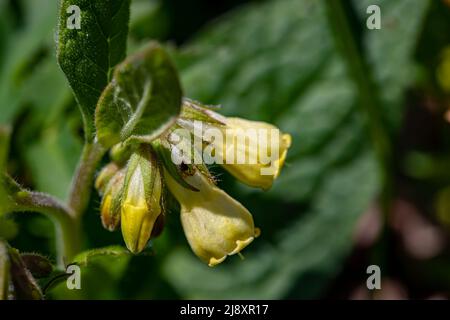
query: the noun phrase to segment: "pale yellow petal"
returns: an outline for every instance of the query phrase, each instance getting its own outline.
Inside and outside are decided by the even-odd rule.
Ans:
[[[184,188],[171,178],[169,174],[165,174],[167,185],[172,193],[180,203],[181,207],[181,219],[184,231],[188,241],[192,249],[196,255],[210,266],[213,266],[221,262],[229,255],[236,254],[253,241],[257,233],[254,226],[253,218],[246,208],[222,190],[217,187],[204,176],[200,172],[196,172],[193,176],[186,178],[187,182],[198,189],[198,193]]]

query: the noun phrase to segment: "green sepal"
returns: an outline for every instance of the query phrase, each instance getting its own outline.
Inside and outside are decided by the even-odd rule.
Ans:
[[[190,190],[195,191],[199,191],[198,189],[186,182],[183,176],[182,170],[181,170],[180,166],[174,164],[171,158],[171,152],[169,144],[158,139],[153,141],[152,144],[153,147],[164,167],[174,180],[184,187]]]
[[[163,133],[174,124],[179,115],[181,108],[182,91],[177,72],[169,56],[163,48],[156,42],[152,42],[135,54],[129,57],[116,68],[111,82],[106,88],[101,96],[96,110],[95,121],[98,139],[103,146],[110,147],[117,143],[130,141],[139,142],[150,142]]]
[[[196,101],[184,97],[183,101],[181,113],[180,118],[191,120],[195,120],[217,125],[226,125],[226,118],[223,116],[213,111],[211,106],[208,106]]]

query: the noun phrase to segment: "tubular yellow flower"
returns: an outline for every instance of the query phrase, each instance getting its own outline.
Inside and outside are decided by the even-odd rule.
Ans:
[[[275,126],[264,122],[252,121],[239,118],[226,118],[225,125],[220,129],[224,134],[223,144],[219,139],[212,141],[214,157],[223,159],[222,166],[236,178],[249,186],[261,188],[265,190],[269,189],[272,185],[274,180],[278,177],[286,159],[287,152],[291,144],[291,135],[282,132]]]
[[[238,253],[250,243],[259,235],[259,229],[255,228],[252,216],[246,208],[212,183],[209,179],[197,170],[192,176],[185,177],[187,182],[199,190],[198,192],[187,189],[183,187],[174,180],[166,170],[164,175],[168,188],[178,201],[181,207],[181,221],[187,239],[192,249],[196,255],[210,266],[214,266],[224,261],[227,256]]]
[[[178,121],[180,126],[191,131],[195,137],[200,138],[206,145],[195,143],[196,148],[202,147],[203,158],[209,164],[215,163],[220,164],[235,177],[247,185],[268,190],[272,185],[274,180],[278,177],[286,159],[287,152],[291,144],[291,135],[282,132],[275,126],[268,123],[232,117],[225,117],[191,100],[184,100],[181,117]]]
[[[152,152],[148,150],[141,150],[133,154],[128,165],[125,186],[121,208],[121,227],[124,240],[128,249],[134,253],[139,253],[144,249],[151,235],[156,221],[163,211],[162,202],[162,178],[155,158]]]

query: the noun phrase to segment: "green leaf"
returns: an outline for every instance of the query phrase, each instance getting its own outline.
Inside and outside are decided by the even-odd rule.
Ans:
[[[87,266],[96,259],[106,256],[117,257],[122,257],[131,256],[131,254],[126,248],[119,246],[109,246],[107,247],[99,248],[86,251],[81,253],[74,258],[73,262],[81,266]]]
[[[273,0],[239,9],[202,33],[177,56],[187,96],[211,104],[221,104],[225,113],[274,123],[293,136],[293,145],[289,151],[285,167],[272,189],[264,193],[233,183],[225,176],[223,186],[254,214],[255,223],[262,231],[261,236],[242,252],[246,258],[242,261],[232,256],[223,264],[212,269],[200,263],[184,241],[183,247],[170,254],[163,267],[166,278],[184,298],[265,298],[316,298],[322,295],[325,287],[339,272],[353,245],[353,231],[357,220],[375,198],[380,188],[380,179],[365,122],[358,105],[358,92],[335,45],[324,7],[325,0]],[[408,0],[373,1],[381,6],[382,18],[386,23],[382,29],[373,31],[365,29],[366,7],[356,6],[366,52],[381,90],[384,111],[392,121],[390,129],[395,130],[402,113],[402,95],[412,79],[414,48],[428,1],[415,1],[413,10],[404,9],[412,3]],[[405,81],[405,70],[409,70],[409,81]],[[390,63],[391,53],[395,56],[396,63]],[[409,19],[400,18],[406,10]],[[382,83],[389,78],[389,86]]]
[[[182,93],[176,70],[169,56],[159,44],[152,42],[140,51],[128,58],[116,68],[112,81],[103,92],[96,110],[96,120],[97,136],[99,140],[105,147],[109,147],[117,143],[129,140],[144,140],[148,142],[156,138],[171,126],[180,112]]]
[[[53,288],[53,283],[49,289],[49,294],[52,298],[61,299],[117,299],[121,296],[118,287],[121,279],[126,271],[130,260],[133,255],[129,251],[122,247],[118,246],[108,246],[110,247],[99,248],[86,251],[76,256],[72,263],[78,264],[81,268],[82,277],[81,290],[68,290],[64,280]]]
[[[59,13],[57,59],[66,76],[79,104],[85,122],[86,136],[91,139],[94,132],[94,117],[95,107],[102,92],[109,80],[113,67],[125,57],[128,28],[130,0],[110,0],[102,1],[80,0],[62,0]],[[71,4],[79,7],[81,11],[81,29],[67,29],[67,19],[72,15],[66,11]]]

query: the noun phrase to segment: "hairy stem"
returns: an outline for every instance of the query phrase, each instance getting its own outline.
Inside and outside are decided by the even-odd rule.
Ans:
[[[73,210],[75,217],[79,220],[81,215],[83,214],[88,204],[91,195],[92,185],[97,165],[106,151],[98,142],[95,141],[91,143],[86,141],[78,167],[73,180],[68,203],[70,208]]]
[[[46,215],[55,223],[58,261],[58,266],[63,267],[73,259],[76,254],[80,252],[82,239],[81,230],[81,218],[88,204],[91,193],[92,185],[96,168],[105,151],[96,141],[93,142],[86,142],[81,157],[76,173],[75,173],[67,206],[48,194],[23,190],[17,183],[7,176],[5,178],[6,185],[14,196],[14,204],[11,206],[10,211],[30,211],[42,213]]]
[[[58,256],[58,266],[65,266],[70,263],[75,256],[81,251],[81,225],[79,220],[75,219],[70,219],[72,220],[55,221],[56,229],[57,248]]]
[[[68,207],[55,198],[49,195],[44,193],[25,191],[19,191],[15,197],[15,206],[12,211],[27,211],[38,212],[47,215],[55,223],[56,229],[56,237],[58,246],[57,250],[58,256],[58,265],[64,268],[65,262],[69,261],[80,251],[80,237],[79,222],[72,209]]]

